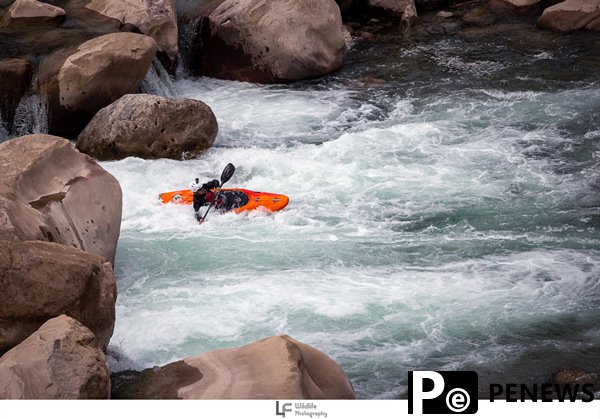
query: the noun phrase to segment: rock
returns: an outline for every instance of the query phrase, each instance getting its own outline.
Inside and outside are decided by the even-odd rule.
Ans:
[[[165,53],[171,62],[176,62],[178,53],[178,35],[177,18],[175,12],[174,0],[129,0],[125,1],[103,0],[92,0],[84,7],[99,14],[118,20],[123,27],[136,28],[143,34],[151,37],[155,40],[158,47],[158,51]],[[127,30],[133,32],[136,30]]]
[[[477,7],[467,12],[462,18],[463,22],[473,25],[483,27],[492,25],[495,21],[495,17],[484,7]]]
[[[367,3],[370,8],[380,13],[397,18],[402,18],[408,8],[409,10],[414,9],[416,16],[415,0],[367,0]]]
[[[561,32],[569,32],[584,28],[589,25],[589,29],[594,29],[600,26],[600,0],[568,0],[545,9],[537,21],[538,27]]]
[[[501,18],[519,17],[520,16],[530,15],[536,19],[540,15],[542,4],[541,0],[489,0],[486,7],[489,11]]]
[[[2,178],[0,185],[0,239],[39,240],[54,242],[77,248],[84,251],[102,256],[113,263],[120,230],[122,201],[120,186],[116,179],[102,168],[91,158],[78,152],[68,140],[48,135],[38,134],[21,137],[0,143],[0,171]]]
[[[553,382],[559,385],[573,385],[577,384],[581,385],[588,384],[592,384],[596,386],[600,385],[600,375],[596,373],[592,373],[579,370],[563,370],[554,375]]]
[[[541,0],[494,0],[500,3],[503,3],[507,6],[512,7],[516,9],[525,8],[527,8],[541,4]]]
[[[58,7],[35,0],[16,0],[0,20],[0,28],[5,27],[22,27],[57,24],[63,21],[65,16],[65,11]]]
[[[335,0],[339,8],[344,19],[352,16],[356,16],[362,12],[364,12],[364,7],[363,0]]]
[[[140,373],[121,374],[113,377],[113,398],[153,399],[158,398],[211,399],[354,399],[355,395],[351,383],[337,364],[328,356],[314,348],[297,341],[287,336],[275,336],[238,348],[213,351],[161,367],[147,370]]]
[[[46,322],[32,335],[0,358],[0,399],[108,399],[110,390],[109,372],[104,355],[98,348],[94,335],[84,326],[68,316],[62,315]]]
[[[2,90],[0,94],[0,119],[5,122],[9,131],[12,131],[12,127],[16,109],[21,99],[27,90],[29,85],[31,74],[31,66],[28,60],[17,58],[0,60],[0,86],[2,86]]]
[[[343,33],[346,46],[347,50],[353,47],[354,45],[354,41],[352,37],[351,29],[345,25],[343,27]]]
[[[0,281],[2,288],[0,295],[0,354],[20,343],[49,319],[64,314],[76,319],[93,331],[102,350],[106,350],[114,329],[115,315],[116,285],[111,266],[104,258],[81,251],[68,246],[39,241],[0,240]]]
[[[447,0],[415,0],[415,5],[417,10],[419,11],[424,10],[422,11],[434,10],[442,6],[446,1]]]
[[[200,20],[193,45],[190,64],[196,74],[228,79],[263,83],[286,82],[317,77],[330,73],[341,67],[345,59],[346,49],[342,27],[342,21],[339,8],[333,0],[307,0],[300,2],[293,0],[227,0],[221,4],[205,19]]]
[[[126,94],[136,92],[149,70],[156,53],[157,47],[155,41],[148,36],[132,33],[113,33],[98,37],[83,43],[75,50],[49,57],[40,67],[34,83],[36,92],[41,92],[47,96],[50,109],[50,132],[65,135],[77,135],[96,112]]]
[[[417,11],[413,1],[408,4],[404,10],[401,20],[401,26],[403,31],[408,31],[416,24],[418,20]]]
[[[203,102],[191,99],[169,99],[164,97],[144,94],[127,95],[110,105],[100,110],[78,137],[77,148],[82,152],[100,159],[118,159],[130,156],[145,158],[170,158],[175,159],[195,157],[206,150],[213,144],[218,130],[217,121],[211,109]]]

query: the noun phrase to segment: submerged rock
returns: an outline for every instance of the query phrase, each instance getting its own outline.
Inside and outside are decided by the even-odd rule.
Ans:
[[[149,70],[157,50],[156,42],[150,37],[133,33],[114,33],[95,38],[82,44],[75,50],[49,57],[41,66],[34,82],[37,91],[46,94],[50,108],[50,129],[52,133],[70,135],[78,133],[98,110],[106,106],[126,94],[136,92]]]
[[[110,385],[108,369],[104,354],[99,350],[94,336],[89,329],[70,317],[63,315],[47,321],[34,333],[0,358],[0,399],[105,399],[109,397]]]
[[[600,30],[600,0],[567,0],[545,9],[543,13],[539,18],[537,23],[540,28],[548,29],[563,32],[569,32],[584,28],[595,30]]]
[[[161,367],[147,370],[140,373],[122,373],[113,377],[113,398],[153,399],[160,398],[209,399],[354,399],[355,395],[351,383],[338,365],[328,356],[316,349],[286,336],[271,337],[236,349],[216,350]]]
[[[333,0],[308,0],[301,2],[294,0],[227,0],[218,6],[207,18],[202,20],[193,47],[191,63],[192,69],[196,73],[220,78],[262,83],[285,82],[317,77],[330,73],[341,67],[345,59],[346,47],[339,8]]]
[[[91,158],[77,151],[66,139],[37,133],[0,143],[0,172],[3,178],[0,184],[0,239],[49,241],[74,247],[84,251],[102,256],[114,263],[117,242],[120,232],[122,197],[120,186],[116,179],[102,168]]]
[[[115,315],[116,285],[111,266],[104,258],[81,251],[68,246],[39,241],[0,240],[0,277],[2,285],[0,296],[0,354],[20,343],[49,319],[64,314],[76,319],[88,327],[95,335],[101,349],[106,350],[114,329]]]
[[[132,156],[144,158],[166,158],[179,159],[183,157],[194,157],[208,149],[213,143],[218,132],[217,120],[211,109],[201,101],[190,99],[170,99],[159,96],[143,94],[127,95],[98,112],[78,137],[77,148],[81,151],[100,159],[116,159]]]

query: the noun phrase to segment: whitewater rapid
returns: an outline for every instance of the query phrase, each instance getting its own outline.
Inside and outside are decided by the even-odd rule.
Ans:
[[[431,44],[358,49],[343,72],[321,80],[285,86],[264,86],[203,78],[179,80],[174,87],[181,96],[199,99],[211,106],[219,121],[219,134],[213,148],[198,159],[185,161],[128,159],[101,164],[118,178],[123,190],[123,219],[115,269],[118,283],[117,320],[111,348],[111,369],[146,368],[214,349],[239,346],[276,334],[288,334],[325,352],[343,366],[360,398],[393,398],[406,396],[407,370],[477,370],[483,382],[531,382],[567,367],[598,368],[600,281],[600,166],[600,86],[597,79],[583,70],[574,80],[556,80],[548,70],[561,63],[552,53],[536,48],[526,64],[541,69],[538,75],[523,70],[523,55],[499,57],[491,51],[476,53],[456,40]],[[196,225],[190,207],[158,204],[158,193],[187,187],[193,178],[216,179],[229,161],[238,167],[228,186],[288,194],[291,204],[280,213],[212,214],[203,226]],[[358,81],[366,67],[388,81],[372,86]],[[407,80],[406,69],[417,63],[431,68]],[[587,61],[598,59],[586,50],[573,50]]]

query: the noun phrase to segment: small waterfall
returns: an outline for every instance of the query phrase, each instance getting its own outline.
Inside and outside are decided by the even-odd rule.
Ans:
[[[161,96],[172,98],[180,96],[175,85],[174,81],[158,59],[154,59],[153,63],[140,88],[141,92]]]
[[[22,98],[15,112],[15,116],[12,135],[17,136],[21,136],[31,134],[48,133],[49,129],[48,118],[48,105],[45,99],[36,95],[27,95]]]

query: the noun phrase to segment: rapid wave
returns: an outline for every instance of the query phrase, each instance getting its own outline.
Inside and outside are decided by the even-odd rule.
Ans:
[[[378,86],[358,86],[351,76],[365,63],[356,64],[330,78],[287,86],[265,86],[203,78],[178,81],[176,88],[183,96],[204,100],[216,113],[220,130],[214,147],[199,159],[182,161],[128,159],[102,164],[117,177],[124,191],[123,222],[116,263],[119,292],[113,350],[131,361],[112,361],[113,369],[150,367],[217,348],[237,346],[283,332],[325,351],[343,366],[361,398],[392,398],[405,396],[408,369],[476,369],[484,380],[530,381],[568,365],[597,368],[600,280],[598,121],[593,114],[600,104],[600,89],[586,78],[557,85],[554,80],[531,81],[525,89],[506,85],[499,73],[521,72],[522,62],[505,60],[500,67],[488,67],[491,52],[476,54],[479,70],[472,72],[453,64],[472,62],[472,50],[445,64],[444,57],[461,54],[462,44],[445,43],[409,50],[406,59],[425,60],[456,79],[390,81]],[[289,194],[291,204],[280,213],[213,214],[203,226],[196,225],[189,207],[158,204],[158,193],[186,187],[193,178],[212,179],[231,161],[238,168],[227,186]],[[557,65],[555,55],[536,50],[531,59]],[[386,71],[404,71],[391,58]],[[491,77],[491,84],[482,87],[479,79]],[[543,353],[544,363],[530,361]]]

